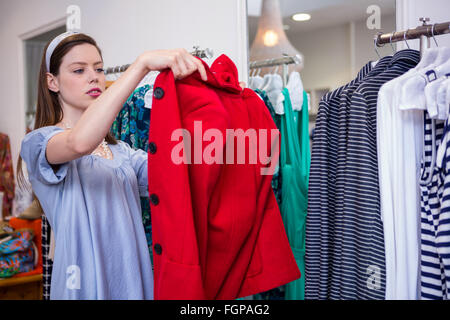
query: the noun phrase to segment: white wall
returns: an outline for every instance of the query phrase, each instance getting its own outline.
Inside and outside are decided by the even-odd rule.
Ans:
[[[22,65],[23,53],[22,40],[26,39],[65,23],[66,8],[73,3],[81,8],[81,30],[95,38],[102,50],[106,67],[131,63],[141,53],[146,50],[181,47],[191,50],[193,45],[213,49],[216,57],[225,52],[236,64],[244,81],[247,74],[248,52],[247,44],[246,5],[245,0],[224,1],[220,0],[166,0],[162,1],[154,0],[42,0],[36,1],[16,0],[14,1],[0,1],[0,41],[2,48],[0,55],[0,69],[3,75],[0,79],[0,95],[2,99],[0,106],[0,131],[9,135],[11,141],[12,155],[15,164],[19,153],[20,143],[24,136],[25,128],[25,113],[24,109],[25,97],[24,71]]]
[[[304,55],[305,67],[301,73],[304,84],[306,90],[325,88],[329,88],[332,90],[348,82],[354,78],[359,70],[369,61],[379,59],[374,49],[374,44],[373,39],[378,30],[369,30],[366,25],[366,20],[354,22],[354,32],[351,31],[350,23],[337,26],[322,28],[311,32],[307,32],[288,36],[292,44]],[[395,30],[395,15],[381,16],[381,30],[384,32],[390,32]],[[382,56],[393,53],[391,45],[387,45],[382,48],[378,48],[378,52]],[[352,53],[354,57],[352,60]]]
[[[442,23],[450,21],[450,0],[396,0],[397,14],[397,30],[402,31],[422,25],[418,18],[425,17],[432,19],[428,24]],[[450,47],[450,34],[437,36],[436,39],[440,47]],[[409,40],[408,43],[410,47],[418,50],[420,41],[418,40]],[[434,40],[431,39],[430,43],[431,47],[435,47]],[[402,49],[406,47],[402,42],[401,44]]]

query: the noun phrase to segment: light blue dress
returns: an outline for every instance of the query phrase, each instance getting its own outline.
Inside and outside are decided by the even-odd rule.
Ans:
[[[113,154],[112,160],[92,155],[87,155],[61,165],[54,169],[49,165],[45,155],[48,139],[64,130],[55,126],[47,126],[28,133],[22,142],[21,155],[27,166],[29,177],[33,190],[40,202],[55,236],[55,247],[50,299],[112,299],[116,300],[129,299],[153,299],[153,277],[151,263],[141,216],[140,195],[148,196],[147,163],[147,154],[141,150],[134,150],[125,142],[119,140],[117,145],[108,144]]]

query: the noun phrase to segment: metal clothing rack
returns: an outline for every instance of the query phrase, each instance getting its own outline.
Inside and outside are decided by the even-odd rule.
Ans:
[[[290,64],[299,64],[303,61],[300,55],[296,55],[294,56],[287,56],[280,58],[269,59],[251,62],[250,61],[249,68],[250,69],[257,69],[265,67],[279,66],[282,65],[283,67],[282,72],[283,86],[286,86],[287,82],[288,66]]]
[[[212,49],[208,48],[204,49],[199,49],[199,47],[198,46],[194,46],[194,51],[190,52],[193,55],[199,58],[205,58],[209,59],[213,57],[214,54]],[[112,67],[105,69],[105,75],[119,73],[121,73],[127,70],[130,65],[130,64],[120,66]]]
[[[450,33],[450,22],[434,24],[426,24],[431,20],[428,18],[420,18],[419,20],[424,24],[416,28],[407,30],[402,32],[396,32],[385,34],[377,34],[374,39],[374,43],[379,47],[385,44],[400,41],[405,41],[411,39],[420,39],[420,53],[422,57],[424,53],[430,46],[430,37],[432,37],[437,44],[435,37],[436,36]],[[431,172],[433,172],[436,161],[436,153],[435,128],[436,124],[435,119],[432,119],[432,149]],[[433,175],[429,175],[428,179],[423,183],[427,185],[432,182]],[[423,154],[425,157],[425,147],[423,150]]]
[[[397,32],[385,33],[380,33],[374,36],[374,42],[377,47],[383,46],[384,44],[415,39],[420,39],[420,52],[423,53],[425,49],[430,47],[430,37],[446,34],[450,33],[450,22],[439,23],[435,24],[426,24],[431,20],[428,18],[421,18],[419,19],[423,24],[414,29],[409,29],[405,31]]]

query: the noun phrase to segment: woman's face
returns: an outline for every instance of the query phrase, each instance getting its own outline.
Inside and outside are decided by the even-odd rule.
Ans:
[[[85,110],[101,93],[105,91],[105,78],[102,59],[96,47],[90,44],[85,43],[73,47],[63,58],[60,66],[59,73],[53,80],[49,80],[49,89],[59,92],[59,98],[63,107],[70,107]],[[92,89],[98,89],[95,91]]]

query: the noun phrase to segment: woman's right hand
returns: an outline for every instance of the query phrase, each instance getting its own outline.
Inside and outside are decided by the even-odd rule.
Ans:
[[[201,78],[205,81],[207,81],[207,76],[205,68],[201,61],[192,55],[184,49],[176,49],[172,50],[157,50],[145,52],[138,57],[138,61],[146,68],[150,71],[160,71],[167,68],[171,69],[174,75],[175,79],[179,80],[188,76],[197,71],[199,71]]]

